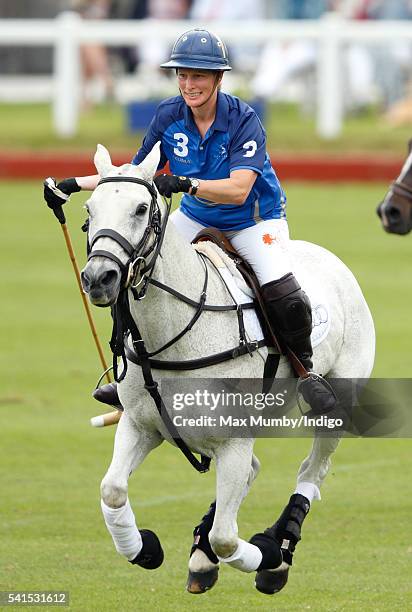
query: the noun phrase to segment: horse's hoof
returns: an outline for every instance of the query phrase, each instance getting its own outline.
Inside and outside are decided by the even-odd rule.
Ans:
[[[262,593],[269,595],[273,595],[283,589],[286,584],[288,580],[289,567],[283,570],[273,572],[268,570],[262,570],[256,573],[255,584],[256,589]]]
[[[142,538],[143,544],[142,550],[140,552],[130,563],[138,565],[143,568],[148,570],[157,569],[163,563],[164,557],[164,553],[159,540],[157,536],[152,530],[142,529],[140,532]]]
[[[188,579],[186,587],[187,591],[193,594],[200,594],[205,592],[210,589],[214,586],[218,579],[218,573],[219,567],[216,567],[207,572],[193,572],[189,571]]]

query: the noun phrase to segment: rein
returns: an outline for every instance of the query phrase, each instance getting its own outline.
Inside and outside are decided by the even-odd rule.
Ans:
[[[203,256],[199,254],[203,263],[205,274],[201,293],[198,303],[175,290],[152,278],[155,264],[163,242],[172,201],[167,202],[166,213],[163,220],[157,198],[157,191],[153,185],[139,178],[118,176],[102,178],[97,185],[112,182],[131,182],[145,186],[151,194],[149,220],[142,237],[136,247],[115,230],[107,229],[98,230],[89,246],[88,260],[98,256],[105,257],[115,262],[120,268],[122,275],[122,286],[117,300],[112,309],[113,327],[110,345],[113,355],[113,371],[116,382],[121,382],[126,376],[128,359],[141,367],[146,389],[150,394],[164,424],[175,443],[196,470],[202,473],[209,471],[210,458],[202,455],[200,462],[194,455],[180,436],[165,407],[158,389],[158,384],[153,378],[151,369],[189,370],[212,365],[246,354],[250,354],[266,344],[264,340],[260,341],[248,341],[243,322],[243,309],[255,307],[253,302],[243,305],[236,304],[224,306],[206,304],[208,280],[208,269]],[[143,338],[131,314],[127,290],[130,289],[135,300],[140,300],[145,297],[149,284],[168,292],[195,308],[195,313],[184,329],[160,348],[150,353],[146,349]],[[198,359],[184,361],[156,360],[152,357],[165,350],[182,338],[193,326],[205,310],[221,311],[236,310],[238,319],[239,333],[239,345],[226,351]],[[103,237],[109,238],[118,243],[129,257],[125,264],[108,250],[92,250],[97,240]],[[118,372],[118,358],[122,360],[122,373]],[[132,338],[133,351],[128,345],[128,337]],[[147,245],[153,234],[155,238],[150,246]],[[148,255],[152,257],[147,264]]]

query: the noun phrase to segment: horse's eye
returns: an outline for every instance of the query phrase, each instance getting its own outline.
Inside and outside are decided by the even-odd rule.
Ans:
[[[147,210],[148,206],[146,203],[141,203],[139,204],[138,204],[135,211],[135,215],[140,215],[144,214]]]
[[[90,211],[88,203],[86,202],[84,205],[85,210],[87,211],[88,215],[90,215]]]

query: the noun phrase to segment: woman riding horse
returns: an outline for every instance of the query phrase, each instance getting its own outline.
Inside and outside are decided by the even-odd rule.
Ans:
[[[289,231],[286,216],[286,198],[266,151],[265,131],[254,110],[240,99],[220,91],[223,73],[231,69],[225,44],[215,34],[203,29],[192,29],[177,38],[169,62],[162,64],[162,68],[175,69],[180,95],[166,100],[159,105],[140,149],[131,162],[137,166],[149,153],[157,141],[161,141],[161,157],[159,168],[163,168],[168,161],[172,175],[162,174],[153,179],[160,194],[169,197],[174,193],[183,192],[180,208],[171,217],[174,224],[189,242],[202,229],[210,225],[223,231],[238,252],[252,267],[259,281],[270,322],[308,371],[313,369],[311,340],[312,318],[310,301],[293,274],[288,252]],[[73,192],[96,189],[100,176],[92,176],[65,179],[56,186],[45,185],[45,198],[50,208],[59,208]],[[317,377],[310,377],[305,385],[305,398],[325,412],[335,404],[335,398]],[[95,397],[107,403],[118,404],[115,383],[95,391]]]

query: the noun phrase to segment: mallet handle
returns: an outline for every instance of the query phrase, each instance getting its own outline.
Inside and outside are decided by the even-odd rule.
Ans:
[[[97,427],[103,427],[111,425],[117,424],[121,418],[122,412],[121,410],[116,410],[112,412],[107,413],[93,417],[90,421],[92,426]]]
[[[62,228],[66,244],[76,277],[78,286],[89,323],[103,369],[108,370],[108,368],[100,342],[98,337],[97,332],[89,305],[81,283],[80,273],[75,256],[69,232],[66,223],[61,223]],[[108,382],[112,382],[109,371],[105,375]]]

